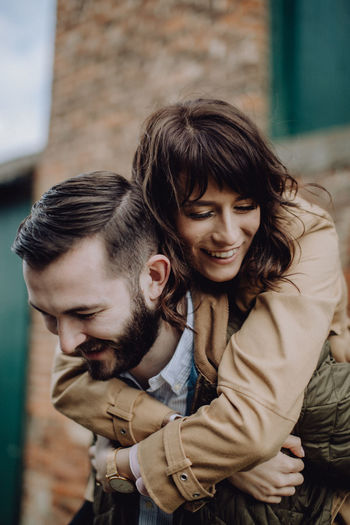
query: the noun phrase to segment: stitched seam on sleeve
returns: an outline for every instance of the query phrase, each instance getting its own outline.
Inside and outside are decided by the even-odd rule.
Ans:
[[[111,405],[107,408],[107,413],[113,416],[116,416],[126,421],[131,421],[132,417],[132,413],[124,410],[122,408]]]
[[[252,395],[238,388],[233,388],[230,384],[230,386],[223,384],[220,385],[220,387],[223,387],[229,389],[234,392],[236,392],[248,398],[253,400],[258,404],[269,410],[271,412],[285,420],[288,421],[295,423],[297,419],[287,417],[276,410],[274,409],[266,403],[263,402]],[[225,394],[221,392],[223,396]]]

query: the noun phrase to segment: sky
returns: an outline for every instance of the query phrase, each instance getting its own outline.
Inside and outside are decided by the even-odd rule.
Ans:
[[[55,23],[55,0],[0,0],[0,69],[1,73],[0,92],[0,164],[26,155],[39,152],[43,150],[47,142],[51,94],[52,68],[54,49]]]

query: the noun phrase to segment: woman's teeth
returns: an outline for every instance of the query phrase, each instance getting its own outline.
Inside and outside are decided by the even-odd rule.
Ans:
[[[222,252],[210,251],[206,250],[206,251],[210,256],[222,259],[224,259],[232,257],[238,250],[238,248],[236,248],[228,251]]]

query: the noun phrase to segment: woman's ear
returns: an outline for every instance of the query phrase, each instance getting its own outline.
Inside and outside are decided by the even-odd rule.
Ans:
[[[150,257],[146,264],[145,270],[142,272],[140,280],[140,285],[145,297],[146,303],[148,299],[151,303],[157,300],[161,295],[168,280],[171,269],[171,265],[169,259],[165,256],[161,254],[157,254]]]

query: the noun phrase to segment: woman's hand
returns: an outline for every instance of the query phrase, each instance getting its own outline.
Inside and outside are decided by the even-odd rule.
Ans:
[[[106,438],[101,436],[97,436],[97,439],[94,445],[89,448],[89,455],[91,463],[96,472],[96,481],[102,485],[105,492],[113,492],[111,488],[110,488],[106,479],[107,463],[107,459],[109,455],[114,453],[115,448],[110,440]]]
[[[236,473],[228,479],[231,483],[241,490],[251,495],[258,500],[269,503],[280,503],[282,496],[292,496],[295,492],[295,487],[303,483],[303,477],[301,473],[304,467],[304,462],[300,459],[291,457],[280,451],[276,456],[264,463],[258,465],[249,471]],[[302,448],[300,439],[295,436],[290,435],[283,444],[283,448],[287,448],[300,457],[304,457],[304,452]]]
[[[115,454],[115,448],[112,442],[106,438],[101,436],[98,436],[95,444],[89,448],[89,455],[91,463],[96,472],[96,481],[102,485],[105,492],[114,492],[110,487],[106,478],[107,466],[107,461],[109,456]],[[124,476],[132,480],[134,478],[129,465],[129,448],[124,448],[117,451],[117,467],[119,474]]]

